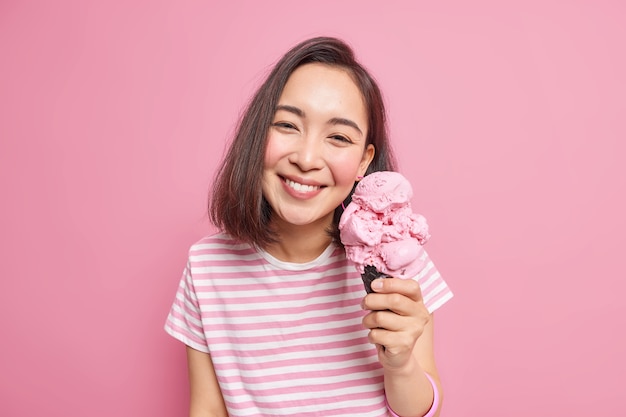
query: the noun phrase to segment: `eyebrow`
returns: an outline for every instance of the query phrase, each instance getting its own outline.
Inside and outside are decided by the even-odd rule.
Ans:
[[[363,136],[363,132],[355,122],[349,119],[344,118],[340,118],[334,117],[336,118],[331,118],[328,122],[328,124],[333,125],[343,125],[351,127],[355,129]],[[304,118],[306,117],[304,111],[297,107],[289,105],[279,105],[276,107],[276,111],[282,110],[294,114],[299,117]]]
[[[349,119],[341,118],[334,118],[330,119],[329,124],[334,125],[345,125],[351,127],[355,129],[362,135],[363,135],[363,133],[356,123],[353,121]]]

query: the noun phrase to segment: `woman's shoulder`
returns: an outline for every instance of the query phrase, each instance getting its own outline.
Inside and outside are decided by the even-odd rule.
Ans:
[[[227,275],[230,277],[236,276],[243,270],[249,271],[250,270],[262,269],[263,259],[259,254],[254,246],[248,243],[242,242],[225,233],[215,233],[202,238],[192,245],[189,250],[187,267],[195,279],[206,279],[214,273],[218,273],[222,276]]]
[[[231,254],[248,254],[255,251],[250,244],[236,240],[230,234],[223,232],[217,232],[203,237],[199,240],[192,244],[189,250],[189,254],[190,258],[201,255],[205,256]]]

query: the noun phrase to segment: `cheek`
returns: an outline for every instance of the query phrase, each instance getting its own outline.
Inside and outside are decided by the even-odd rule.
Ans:
[[[271,134],[268,134],[265,153],[264,158],[264,167],[270,167],[274,165],[274,164],[279,158],[281,151],[277,141],[273,137]]]
[[[348,185],[351,187],[357,179],[358,171],[361,160],[360,154],[356,159],[353,155],[352,157],[338,158],[333,162],[333,172],[337,185]]]

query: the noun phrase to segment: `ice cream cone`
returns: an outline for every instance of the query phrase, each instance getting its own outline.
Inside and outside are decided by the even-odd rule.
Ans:
[[[367,292],[371,293],[371,282],[378,278],[394,277],[402,279],[414,279],[422,269],[425,256],[422,246],[430,237],[426,220],[422,215],[413,212],[411,206],[412,188],[408,180],[398,173],[387,171],[378,171],[365,176],[355,188],[351,201],[343,212],[338,225],[341,241],[345,248],[346,256],[361,274]]]
[[[374,266],[368,265],[364,267],[364,272],[361,276],[363,281],[366,292],[369,293],[373,292],[371,286],[372,281],[378,278],[390,278],[390,276],[382,272],[379,272]]]

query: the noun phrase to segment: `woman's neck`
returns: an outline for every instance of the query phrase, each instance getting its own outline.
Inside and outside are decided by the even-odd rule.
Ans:
[[[318,223],[300,226],[278,222],[273,222],[278,235],[278,241],[263,248],[270,254],[281,261],[297,263],[303,263],[311,261],[315,259],[321,255],[331,242],[332,238],[326,230],[330,225],[323,226],[329,222],[324,221],[322,225]]]

